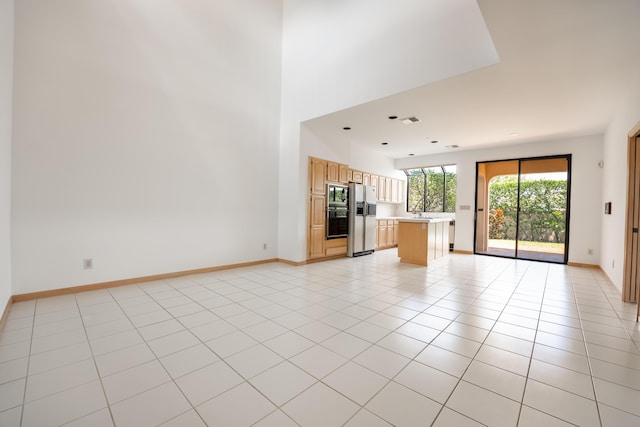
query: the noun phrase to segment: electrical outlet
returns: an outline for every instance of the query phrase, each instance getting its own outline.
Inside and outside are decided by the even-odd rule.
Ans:
[[[93,269],[93,259],[91,258],[86,258],[88,259],[84,259],[83,262],[84,269]]]
[[[587,250],[588,255],[593,255],[593,249],[590,248],[588,249]]]
[[[263,250],[267,250],[267,243],[263,243]]]
[[[612,260],[611,268],[613,269],[615,266],[615,260]]]

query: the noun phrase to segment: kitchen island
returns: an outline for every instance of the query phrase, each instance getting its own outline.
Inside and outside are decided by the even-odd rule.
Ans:
[[[452,219],[446,218],[405,218],[399,219],[398,242],[398,254],[401,262],[427,266],[432,261],[449,253],[449,225]]]

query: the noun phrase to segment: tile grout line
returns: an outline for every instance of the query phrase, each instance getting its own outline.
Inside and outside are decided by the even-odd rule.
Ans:
[[[33,336],[35,327],[36,315],[37,311],[38,299],[35,300],[33,311],[33,318],[31,328],[31,334],[28,352],[27,355],[27,367],[25,375],[25,383],[23,393],[23,397],[21,406],[20,425],[22,425],[24,420],[24,412],[26,404],[26,399],[27,385],[29,376],[29,372],[31,360],[31,352],[33,344]]]
[[[602,414],[600,410],[600,404],[594,379],[594,375],[590,353],[587,343],[582,316],[582,310],[577,295],[575,284],[572,277],[572,286],[576,300],[576,306],[579,318],[581,328],[581,332],[583,337],[589,372],[593,393],[600,424],[601,427],[603,424]],[[604,294],[605,299],[622,325],[624,325],[618,315],[618,314]],[[600,284],[596,281],[598,288],[603,294]],[[623,327],[627,333],[626,328]]]

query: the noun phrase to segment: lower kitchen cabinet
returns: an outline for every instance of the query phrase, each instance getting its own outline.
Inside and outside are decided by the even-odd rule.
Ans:
[[[338,238],[334,239],[326,240],[325,245],[325,251],[324,255],[329,256],[346,255],[347,251],[347,238]]]
[[[398,221],[390,219],[388,220],[377,220],[377,249],[384,249],[391,248],[397,246],[398,238]]]

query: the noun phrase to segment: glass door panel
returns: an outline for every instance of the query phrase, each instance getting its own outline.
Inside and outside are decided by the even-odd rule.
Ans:
[[[518,241],[517,258],[564,263],[565,259],[565,253],[567,200],[568,158],[554,158],[552,159],[528,160],[521,160],[519,204]]]
[[[480,163],[477,168],[476,235],[476,253],[509,257],[515,257],[517,248],[516,240],[517,230],[518,180],[519,161],[501,161]]]

